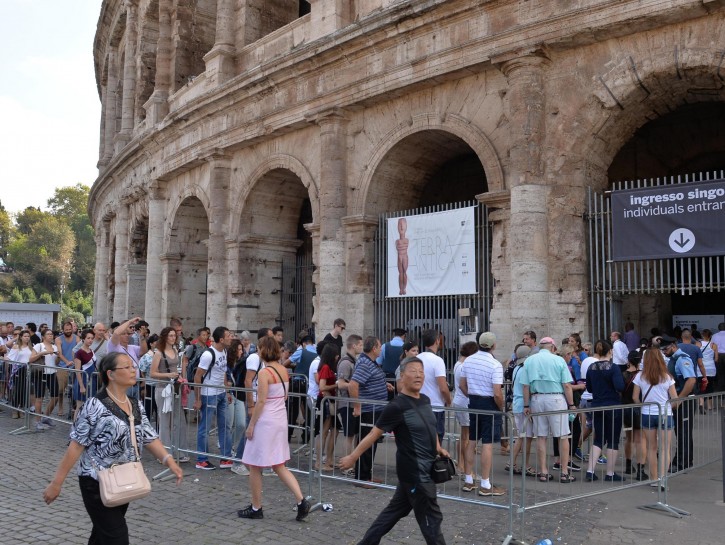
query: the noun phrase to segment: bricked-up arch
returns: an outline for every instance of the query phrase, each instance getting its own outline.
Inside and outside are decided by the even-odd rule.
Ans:
[[[239,277],[243,288],[238,294],[240,310],[235,321],[243,327],[251,329],[282,323],[288,338],[294,338],[301,328],[310,325],[313,311],[312,302],[313,291],[312,282],[312,239],[305,226],[313,222],[313,207],[307,187],[296,173],[286,168],[273,168],[252,181],[251,188],[237,218],[240,248]]]
[[[135,122],[136,124],[145,119],[146,112],[143,106],[152,94],[155,85],[156,67],[156,56],[159,33],[159,5],[158,0],[151,0],[139,20],[139,37],[137,57],[136,92],[136,101]]]
[[[425,114],[412,117],[411,121],[391,131],[371,154],[366,171],[362,173],[359,185],[360,189],[352,203],[352,212],[356,214],[375,215],[385,211],[400,210],[424,204],[452,202],[473,198],[476,194],[504,189],[503,171],[495,150],[489,140],[481,131],[457,116],[449,115]],[[451,183],[452,167],[458,182]]]
[[[174,31],[174,40],[181,46],[172,48],[172,83],[173,91],[180,89],[192,79],[205,71],[205,64],[203,58],[212,48],[215,42],[216,24],[217,0],[175,0],[172,15],[172,27]]]
[[[183,321],[185,331],[190,332],[205,325],[206,305],[209,220],[203,203],[197,197],[188,197],[181,202],[174,215],[168,243],[168,251],[161,256],[164,271],[162,305],[166,307],[166,317],[178,317]]]

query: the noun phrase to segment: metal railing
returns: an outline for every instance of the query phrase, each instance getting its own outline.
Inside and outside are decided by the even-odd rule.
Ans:
[[[524,521],[527,512],[545,507],[649,485],[657,488],[657,502],[639,507],[679,517],[690,514],[670,503],[669,480],[722,459],[722,423],[725,416],[725,392],[671,400],[662,406],[652,403],[540,412],[521,420],[509,413],[459,408],[440,408],[444,425],[442,446],[463,465],[460,447],[466,442],[462,414],[468,415],[470,429],[475,419],[500,418],[501,437],[508,428],[513,441],[505,458],[508,474],[502,471],[497,442],[498,432],[487,437],[493,463],[489,475],[492,485],[499,481],[504,492],[499,496],[478,496],[478,486],[467,487],[464,476],[438,486],[438,496],[448,501],[460,502],[506,512],[506,530],[502,543],[515,543],[525,530]],[[349,453],[371,427],[388,402],[363,400],[363,404],[374,407],[373,416],[363,418],[360,431],[347,433],[352,439],[338,440],[338,423],[357,400],[349,398],[325,397],[318,401],[302,393],[290,392],[287,401],[288,410],[296,403],[304,408],[293,423],[289,417],[290,459],[286,464],[291,471],[306,476],[306,492],[309,500],[316,498],[313,509],[324,508],[329,492],[325,484],[333,481],[391,489],[397,486],[396,447],[394,434],[384,434],[370,463],[368,481],[362,481],[360,472],[342,472],[337,463],[338,458]],[[540,479],[537,475],[552,472],[550,439],[545,438],[543,466],[533,451],[530,464],[522,463],[520,479],[514,474],[516,443],[521,442],[523,454],[534,441],[526,430],[539,417],[562,417],[575,426],[579,422],[585,430],[589,420],[595,429],[607,430],[602,443],[622,448],[624,439],[635,431],[642,418],[641,413],[656,415],[661,424],[672,413],[672,429],[658,427],[644,437],[650,448],[645,468],[638,467],[635,474],[627,474],[624,454],[609,469],[628,480],[607,480],[603,465],[590,458],[588,466],[597,477],[596,481],[586,479],[586,467],[572,473],[577,477],[574,482]],[[230,452],[215,445],[213,430],[207,425],[211,437],[207,448],[198,448],[200,418],[192,418],[197,412],[189,408],[181,388],[165,412],[161,403],[157,425],[171,427],[164,443],[177,461],[197,456],[241,462],[243,454]],[[20,413],[19,427],[9,434],[36,433],[34,421],[50,418],[54,423],[73,424],[64,417],[47,414],[51,397],[38,380],[47,378],[45,365],[15,363],[10,399],[0,405]],[[483,472],[482,459],[474,450],[479,447],[476,440],[468,474],[473,476],[475,486]],[[145,379],[152,389],[164,390],[171,382]],[[244,397],[251,389],[226,388],[224,394]],[[590,435],[580,445],[593,456],[594,437]],[[40,414],[30,410],[36,394],[42,395]],[[235,421],[228,431],[241,433],[246,422]],[[643,459],[637,449],[647,448],[639,441],[632,453],[632,460]],[[154,479],[174,478],[162,470]],[[627,418],[624,412],[638,410],[641,415]],[[622,418],[622,426],[605,422],[619,419],[618,412]],[[80,375],[83,371],[69,370],[71,375]],[[574,453],[578,444],[567,452]],[[533,471],[526,474],[529,465]]]

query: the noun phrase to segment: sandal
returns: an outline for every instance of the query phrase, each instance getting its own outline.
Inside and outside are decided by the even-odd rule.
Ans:
[[[523,471],[519,466],[515,465],[514,464],[513,470],[513,474],[516,475],[522,475]]]
[[[571,483],[575,481],[576,481],[576,477],[573,476],[569,474],[561,474],[560,479],[560,483]]]
[[[552,475],[548,473],[538,473],[538,478],[540,482],[547,482],[553,480],[553,475]]]
[[[536,471],[531,467],[527,467],[525,473],[527,477],[536,477],[538,476]]]

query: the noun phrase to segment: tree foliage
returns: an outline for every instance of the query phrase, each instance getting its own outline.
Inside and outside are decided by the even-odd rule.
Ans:
[[[64,291],[63,304],[71,312],[87,315],[92,313],[93,288],[95,269],[95,248],[94,232],[87,213],[89,187],[80,184],[73,186],[57,188],[51,198],[47,200],[48,212],[36,207],[28,207],[12,217],[0,203],[0,256],[13,270],[11,275],[6,275],[0,285],[0,300],[4,299],[19,302],[59,302]],[[7,281],[8,276],[13,280]]]

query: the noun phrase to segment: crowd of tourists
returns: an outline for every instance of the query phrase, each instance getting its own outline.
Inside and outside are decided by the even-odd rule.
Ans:
[[[496,336],[490,331],[461,346],[458,362],[445,362],[440,356],[444,340],[437,330],[422,330],[419,339],[408,339],[405,328],[394,329],[390,341],[348,334],[344,319],[335,319],[332,330],[317,343],[311,331],[302,331],[294,341],[286,340],[283,327],[259,328],[255,340],[247,330],[237,334],[224,327],[201,328],[186,338],[180,319],[152,335],[147,322],[137,317],[121,323],[81,328],[69,320],[57,334],[44,324],[0,325],[0,351],[4,359],[0,395],[13,410],[13,418],[28,407],[37,432],[56,425],[51,415],[73,419],[71,447],[45,497],[52,502],[74,461],[81,460],[81,490],[91,495],[96,468],[84,463],[90,423],[102,408],[93,400],[110,397],[125,415],[138,411],[128,400],[138,400],[140,441],[181,478],[177,463],[192,462],[184,453],[172,460],[163,449],[178,438],[181,451],[187,451],[187,425],[197,418],[195,469],[201,470],[227,469],[250,478],[251,504],[237,512],[240,518],[262,519],[262,475],[276,474],[296,498],[298,521],[306,517],[310,507],[288,467],[291,437],[298,429],[304,445],[314,436],[316,468],[320,471],[340,470],[366,488],[374,487],[374,457],[382,433],[395,432],[399,489],[361,543],[375,543],[410,509],[430,523],[423,531],[427,543],[443,543],[434,486],[417,461],[430,462],[446,452],[441,446],[447,433],[459,436],[455,455],[463,478],[461,491],[484,496],[503,496],[507,490],[492,483],[493,446],[500,443],[502,453],[513,447],[513,464],[505,470],[547,482],[573,483],[584,468],[584,480],[626,481],[619,468],[636,480],[652,480],[655,487],[664,472],[682,470],[693,465],[692,423],[696,414],[713,410],[711,403],[696,405],[690,394],[724,389],[723,355],[717,346],[725,346],[725,322],[717,332],[682,329],[641,339],[627,323],[623,334],[612,332],[609,338],[585,344],[575,332],[560,343],[527,330],[509,358],[496,359]],[[503,413],[514,414],[513,445],[504,438]],[[106,524],[109,513],[90,513],[96,531]],[[676,444],[674,459],[658,445],[663,432],[669,444]],[[217,455],[210,450],[209,430],[217,426]],[[446,420],[445,406],[455,410],[455,431]],[[623,429],[625,464],[617,465]],[[174,418],[174,404],[187,409]],[[420,484],[418,496],[406,484]],[[530,445],[536,444],[535,463],[531,458]],[[553,460],[549,455],[548,438],[552,438]],[[336,447],[340,430],[344,440]]]

